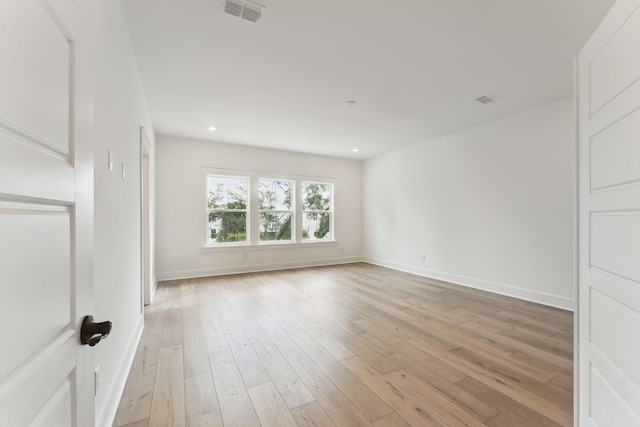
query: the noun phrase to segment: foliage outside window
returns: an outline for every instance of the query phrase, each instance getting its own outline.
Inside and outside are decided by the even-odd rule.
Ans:
[[[258,186],[258,193],[260,225],[260,242],[273,241],[292,241],[292,226],[294,218],[293,204],[294,186],[294,182],[285,180],[271,179],[260,179]]]
[[[236,243],[247,242],[248,196],[249,178],[207,175],[207,203],[208,225],[207,244]]]
[[[333,184],[327,183],[303,182],[302,189],[303,210],[302,217],[303,240],[309,241],[318,240],[333,240],[332,222],[333,206]]]

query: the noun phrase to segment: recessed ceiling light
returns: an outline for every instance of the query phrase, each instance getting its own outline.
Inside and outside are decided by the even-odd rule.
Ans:
[[[209,126],[208,129],[210,131],[214,131],[216,130],[215,126]]]
[[[355,152],[359,152],[359,149],[357,148],[353,148],[352,151]]]
[[[496,96],[491,94],[487,94],[475,99],[478,102],[483,104],[487,104],[495,102],[500,99]]]

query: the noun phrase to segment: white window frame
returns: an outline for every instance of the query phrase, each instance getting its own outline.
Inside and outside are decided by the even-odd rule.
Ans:
[[[297,189],[296,180],[294,179],[275,177],[270,177],[260,176],[257,181],[258,193],[258,231],[257,235],[259,244],[290,244],[296,242],[297,232],[296,234],[297,226],[296,216],[297,198]],[[288,182],[292,187],[292,199],[291,201],[292,205],[290,210],[274,209],[260,209],[259,190],[261,181],[269,181]],[[277,214],[290,214],[291,218],[290,232],[291,236],[290,240],[261,240],[261,233],[260,218],[263,213],[268,214],[268,213]]]
[[[245,252],[250,251],[273,250],[277,247],[281,249],[291,249],[304,247],[327,246],[334,246],[338,244],[335,222],[336,215],[335,208],[335,194],[336,182],[335,178],[315,176],[284,174],[279,173],[215,168],[216,167],[201,166],[204,200],[203,222],[204,224],[202,252]],[[208,180],[209,176],[248,180],[248,197],[246,213],[247,222],[246,231],[246,241],[240,242],[209,243],[209,209],[207,205],[208,197]],[[260,241],[259,179],[282,181],[290,181],[294,183],[294,198],[292,222],[292,241]],[[331,184],[331,239],[303,239],[303,183]]]
[[[205,224],[206,228],[205,237],[205,247],[213,247],[211,248],[226,246],[245,246],[250,245],[251,239],[250,215],[251,213],[251,177],[244,175],[239,175],[223,174],[211,172],[212,173],[205,173],[205,207],[206,219]],[[209,189],[209,177],[221,178],[240,179],[246,180],[247,186],[246,205],[246,209],[213,209],[209,208],[208,203],[210,190]],[[242,242],[211,242],[210,239],[209,216],[211,212],[226,212],[245,213],[245,223],[246,239]]]
[[[316,242],[335,241],[335,230],[334,226],[335,216],[334,202],[335,198],[335,187],[333,182],[323,181],[315,181],[305,180],[301,182],[300,193],[301,202],[300,206],[301,218],[301,231],[304,226],[304,215],[308,213],[320,213],[322,214],[329,213],[330,223],[330,235],[329,239],[305,238],[301,236],[302,242],[308,243],[311,242]],[[314,185],[312,184],[321,185],[327,185],[330,189],[330,197],[329,210],[317,210],[305,209],[304,204],[304,194],[306,185]]]

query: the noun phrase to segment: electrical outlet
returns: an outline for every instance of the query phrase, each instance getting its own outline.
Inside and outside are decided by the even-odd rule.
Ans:
[[[94,382],[95,386],[94,391],[94,396],[97,396],[100,384],[100,377],[99,373],[100,369],[100,365],[99,365],[95,368],[94,375]]]
[[[426,255],[422,255],[421,258],[421,262],[425,262],[426,260]]]

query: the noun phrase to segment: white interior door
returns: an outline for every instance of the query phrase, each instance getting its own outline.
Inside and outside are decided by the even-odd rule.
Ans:
[[[92,112],[90,59],[84,59],[90,40],[84,19],[89,18],[80,5],[90,2],[67,0],[1,0],[0,5],[0,192],[0,380],[0,426],[89,426],[94,424],[93,364],[90,347],[80,345],[79,330],[83,315],[91,313],[93,297],[92,245],[93,175],[90,139]]]
[[[579,374],[577,426],[593,425],[619,427],[640,425],[640,0],[619,0],[578,56],[579,189],[579,239],[580,243],[578,320]]]

